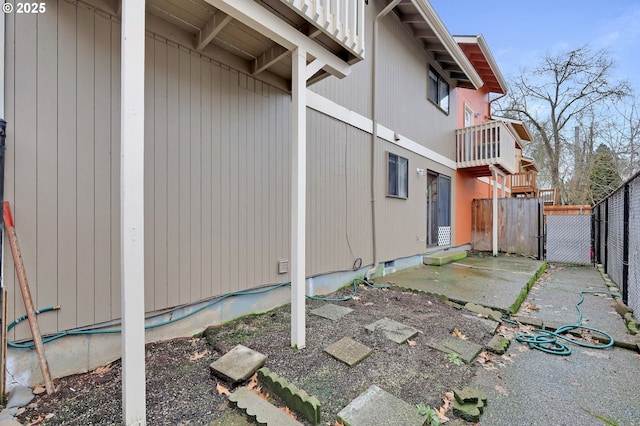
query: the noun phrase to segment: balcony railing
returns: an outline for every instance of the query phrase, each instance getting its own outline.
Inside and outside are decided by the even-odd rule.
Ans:
[[[319,29],[349,50],[360,59],[364,58],[364,0],[281,0],[318,27]]]
[[[491,121],[489,122],[480,124],[456,130],[456,159],[458,168],[486,168],[488,171],[488,166],[493,165],[497,166],[505,173],[512,174],[515,172],[516,166],[515,138],[503,123],[499,121]]]
[[[555,189],[542,189],[538,191],[538,194],[540,198],[541,198],[545,206],[546,205],[555,205],[559,204],[559,192]]]
[[[525,172],[522,172],[511,175],[511,188],[512,194],[526,194],[535,197],[537,193],[537,187],[536,178],[537,172],[533,171],[529,171]]]

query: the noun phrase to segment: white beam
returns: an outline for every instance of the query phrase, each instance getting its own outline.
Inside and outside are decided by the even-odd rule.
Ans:
[[[252,70],[252,75],[255,75],[267,69],[272,65],[279,61],[288,53],[287,49],[279,45],[275,45],[263,53],[254,60]]]
[[[218,11],[204,26],[200,31],[197,37],[196,51],[200,51],[206,47],[216,36],[216,35],[233,19],[222,11]]]
[[[317,59],[312,62],[306,67],[306,77],[307,81],[309,79],[315,74],[323,68],[325,64],[320,61],[320,60]]]
[[[340,78],[346,77],[350,72],[350,65],[329,52],[323,47],[257,3],[251,0],[204,0],[209,4],[223,11],[235,19],[256,30],[292,52],[297,47],[301,47],[312,56],[320,60],[326,64],[326,71]]]
[[[122,11],[121,44],[121,171],[120,181],[121,201],[121,302],[122,328],[122,396],[123,420],[126,425],[146,425],[145,380],[144,282],[144,109],[145,1],[133,0],[123,0]]]
[[[297,48],[292,53],[292,131],[291,220],[291,345],[300,349],[305,347],[305,299],[306,219],[306,79],[306,51],[302,48]]]

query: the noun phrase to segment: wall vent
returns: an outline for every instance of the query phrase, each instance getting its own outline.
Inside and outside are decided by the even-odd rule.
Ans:
[[[280,274],[284,274],[289,272],[289,260],[287,259],[283,259],[278,261],[278,273]]]

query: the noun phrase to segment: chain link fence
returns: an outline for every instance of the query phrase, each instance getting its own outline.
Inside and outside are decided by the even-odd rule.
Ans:
[[[595,261],[605,266],[605,271],[621,290],[623,301],[637,313],[640,313],[640,174],[637,174],[592,209],[592,220],[593,242]]]
[[[546,239],[546,261],[553,262],[575,264],[591,264],[591,215],[587,213],[585,214],[557,214],[545,216],[547,241]]]

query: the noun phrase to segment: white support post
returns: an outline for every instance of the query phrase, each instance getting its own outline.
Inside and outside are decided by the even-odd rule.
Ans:
[[[122,0],[121,53],[121,173],[120,180],[121,202],[121,302],[122,328],[122,396],[123,420],[126,425],[146,425],[146,405],[144,305],[144,95],[145,1],[135,0]]]
[[[498,195],[498,175],[497,171],[493,165],[490,168],[492,172],[493,189],[492,206],[492,244],[493,256],[497,256],[498,252],[498,203],[497,199]]]
[[[292,53],[292,137],[291,226],[291,345],[300,349],[305,347],[305,288],[306,228],[306,71],[306,50],[298,46]]]

